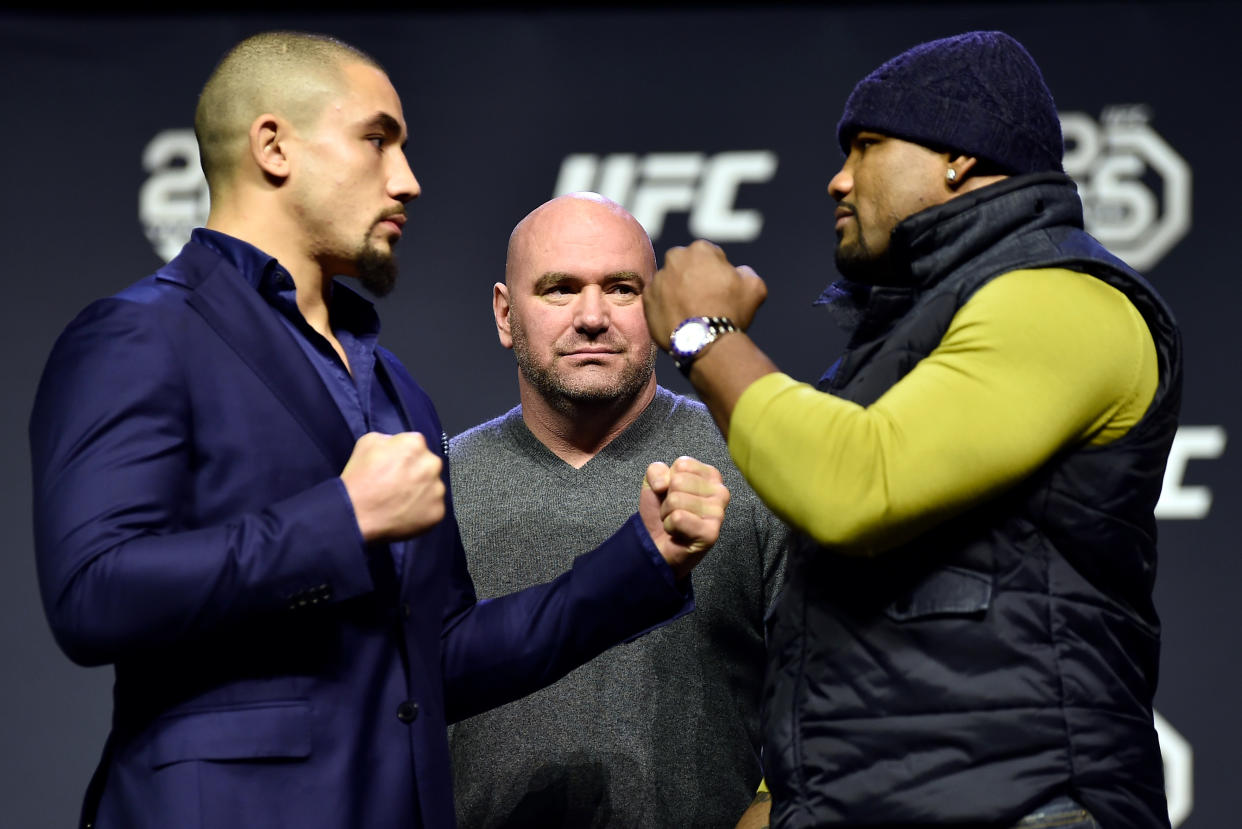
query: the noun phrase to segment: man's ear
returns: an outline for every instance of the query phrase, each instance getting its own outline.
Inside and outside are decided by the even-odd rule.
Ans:
[[[955,191],[964,183],[978,162],[977,157],[959,154],[955,155],[949,154],[946,176],[946,185],[950,190]]]
[[[496,282],[493,289],[493,311],[499,340],[502,346],[508,349],[513,348],[513,342],[510,324],[510,315],[511,307],[508,286],[504,283]]]
[[[290,165],[286,143],[291,134],[291,127],[285,119],[270,113],[266,113],[257,117],[252,123],[248,134],[250,154],[255,163],[273,185],[282,183],[290,175]]]

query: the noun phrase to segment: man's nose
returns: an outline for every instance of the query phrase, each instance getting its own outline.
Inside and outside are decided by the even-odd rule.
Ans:
[[[853,185],[853,181],[852,176],[845,165],[832,177],[828,185],[828,193],[835,201],[839,202],[847,196],[852,189]]]
[[[421,187],[410,166],[404,152],[398,149],[395,154],[396,161],[393,163],[389,178],[388,187],[389,195],[401,202],[405,203],[417,198],[421,193]]]
[[[607,329],[609,322],[609,311],[607,302],[601,289],[596,286],[588,286],[580,292],[577,305],[575,319],[575,326],[578,330],[588,333],[596,334]]]

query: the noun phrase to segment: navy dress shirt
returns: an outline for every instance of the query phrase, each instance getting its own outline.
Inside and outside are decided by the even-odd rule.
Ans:
[[[381,322],[372,303],[335,281],[330,285],[329,318],[333,332],[348,357],[348,368],[328,340],[309,325],[298,308],[295,284],[291,275],[276,259],[253,245],[231,236],[204,228],[196,228],[191,237],[226,258],[260,294],[279,316],[320,376],[356,439],[369,432],[395,434],[409,430],[394,394],[376,367],[376,348]],[[398,575],[408,543],[397,542],[390,545]],[[443,440],[441,435],[425,435],[427,441]]]

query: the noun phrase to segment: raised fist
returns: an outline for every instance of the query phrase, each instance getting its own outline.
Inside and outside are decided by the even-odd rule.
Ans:
[[[442,461],[428,446],[422,433],[408,432],[391,435],[373,432],[363,435],[358,441],[340,476],[350,497],[363,538],[367,541],[402,539],[418,535],[436,525],[445,515],[445,487],[441,478]]]
[[[686,577],[717,540],[730,495],[717,468],[683,455],[670,466],[656,461],[648,467],[640,497],[639,511],[646,527],[661,554],[679,579]]]

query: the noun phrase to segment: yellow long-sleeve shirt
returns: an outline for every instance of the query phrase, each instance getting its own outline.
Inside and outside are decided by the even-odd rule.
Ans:
[[[989,282],[959,309],[938,347],[872,405],[865,407],[818,391],[783,374],[768,374],[749,386],[736,403],[730,422],[728,446],[738,467],[772,510],[821,544],[852,553],[870,554],[894,547],[1024,478],[1066,446],[1110,443],[1126,433],[1145,414],[1158,386],[1157,356],[1152,336],[1137,309],[1118,290],[1088,275],[1062,269],[1013,270]]]

